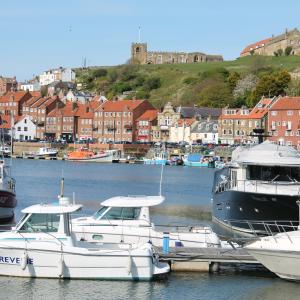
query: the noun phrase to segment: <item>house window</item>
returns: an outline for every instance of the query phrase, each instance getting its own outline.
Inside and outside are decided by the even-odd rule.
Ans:
[[[288,110],[287,113],[288,117],[289,116],[293,115],[293,111],[292,110]]]
[[[24,123],[26,124],[27,123],[27,119],[24,119]]]
[[[273,116],[277,116],[277,111],[272,111],[271,114]]]
[[[17,131],[21,131],[21,127],[19,127],[18,126]]]
[[[24,127],[24,131],[28,131],[28,127]]]

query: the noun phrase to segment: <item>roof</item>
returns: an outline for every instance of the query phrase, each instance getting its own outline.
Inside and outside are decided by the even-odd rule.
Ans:
[[[192,125],[196,120],[197,119],[194,118],[190,119],[179,119],[177,122],[178,126],[180,127],[184,126],[187,127]]]
[[[82,205],[78,204],[61,205],[57,202],[58,203],[46,204],[41,204],[33,205],[22,210],[22,213],[27,213],[46,214],[54,214],[67,213],[71,213],[80,210],[82,207]]]
[[[287,97],[282,97],[278,98],[276,102],[271,106],[270,110],[300,110],[300,97],[293,97],[285,96]]]
[[[192,129],[191,130],[192,133],[217,133],[218,131],[218,121],[216,120],[214,121],[209,121],[211,122],[204,121],[200,121],[196,122]]]
[[[11,116],[9,115],[1,115],[0,118],[0,128],[6,129],[10,129],[11,127]]]
[[[249,52],[252,50],[258,49],[259,48],[264,47],[264,46],[266,43],[271,41],[273,39],[271,38],[266,38],[266,39],[256,42],[247,46],[242,50],[241,55]]]
[[[156,110],[148,110],[144,112],[137,120],[138,121],[143,120],[152,121],[156,119],[157,117],[158,111]]]
[[[144,207],[155,206],[160,204],[165,201],[165,197],[161,196],[116,196],[118,197],[113,197],[106,200],[101,203],[102,206],[113,207]]]
[[[213,118],[217,118],[221,115],[222,111],[222,109],[220,108],[216,108],[196,107],[179,107],[178,110],[183,118],[191,118],[198,117],[205,118],[209,117],[209,116]]]
[[[22,100],[26,95],[30,95],[30,93],[26,91],[19,91],[15,92],[8,92],[1,96],[0,98],[0,102],[9,102],[13,100],[13,101],[18,102]]]
[[[300,153],[292,147],[279,145],[266,140],[262,143],[254,146],[245,148],[241,147],[236,148],[232,153],[232,163],[237,162],[237,163],[259,165],[285,166],[300,166]]]
[[[107,101],[100,107],[104,110],[103,111],[121,112],[127,110],[132,111],[142,103],[146,100],[119,100],[117,101]]]

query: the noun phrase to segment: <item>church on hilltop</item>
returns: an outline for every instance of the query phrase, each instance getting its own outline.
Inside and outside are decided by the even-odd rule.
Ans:
[[[270,37],[247,46],[243,49],[240,55],[242,57],[252,55],[278,56],[285,55],[300,55],[300,31],[296,28],[289,31],[287,30],[282,34],[275,36]]]
[[[147,43],[132,43],[131,50],[131,64],[165,64],[188,63],[197,63],[212,62],[216,62],[223,61],[223,57],[220,55],[208,55],[201,52],[194,52],[190,53],[184,52],[173,52],[147,51]]]

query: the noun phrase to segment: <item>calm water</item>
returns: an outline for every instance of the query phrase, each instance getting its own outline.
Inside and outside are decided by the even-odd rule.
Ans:
[[[167,280],[156,282],[132,282],[88,281],[76,280],[70,281],[56,280],[12,278],[0,277],[1,292],[0,299],[39,299],[47,297],[48,299],[193,299],[300,299],[300,284],[288,282],[279,279],[261,268],[245,266],[238,267],[222,267],[220,272],[215,274],[187,273],[172,273]],[[160,167],[155,166],[112,164],[79,164],[60,161],[47,161],[15,160],[13,166],[13,173],[17,181],[17,191],[19,203],[16,211],[17,219],[20,215],[20,210],[28,205],[56,200],[60,189],[59,185],[62,172],[65,179],[65,194],[71,196],[74,191],[76,200],[86,206],[84,213],[91,213],[97,209],[101,200],[117,195],[144,194],[157,194],[159,190]],[[206,223],[208,220],[201,220],[201,212],[209,210],[210,206],[210,192],[214,171],[210,169],[204,169],[177,167],[165,167],[164,172],[162,189],[166,199],[165,205],[154,211],[153,221],[164,223]]]

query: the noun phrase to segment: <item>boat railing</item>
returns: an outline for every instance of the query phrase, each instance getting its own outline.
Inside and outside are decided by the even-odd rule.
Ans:
[[[281,233],[285,233],[290,241],[291,241],[290,237],[287,232],[297,231],[299,228],[299,221],[283,220],[267,220],[263,221],[251,220],[225,220],[225,222],[230,228],[234,233],[238,229],[241,235],[245,237],[245,236],[257,238],[265,236],[272,236],[276,239],[276,234]]]
[[[286,194],[288,192],[289,194],[298,195],[300,196],[300,182],[291,181],[291,182],[266,181],[258,180],[234,180],[227,178],[215,185],[214,193],[218,193],[230,190],[240,191],[243,192],[262,193],[278,195]]]

